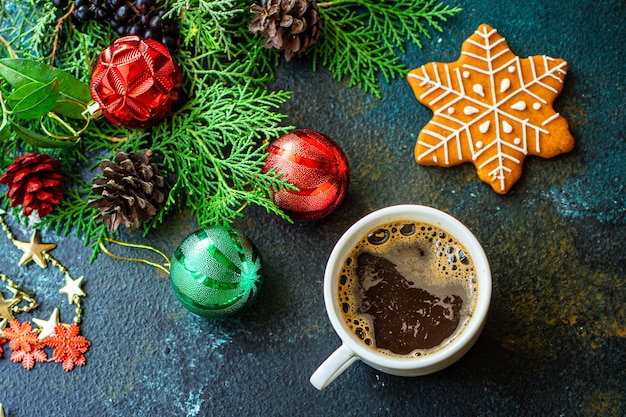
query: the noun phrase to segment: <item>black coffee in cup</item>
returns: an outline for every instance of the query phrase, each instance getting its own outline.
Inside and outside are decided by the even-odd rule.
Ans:
[[[367,233],[353,249],[344,261],[338,285],[338,300],[344,321],[355,335],[366,345],[382,353],[393,356],[409,358],[424,355],[437,351],[462,332],[474,309],[478,290],[474,264],[468,251],[448,232],[430,224],[408,221],[396,221],[379,226]]]

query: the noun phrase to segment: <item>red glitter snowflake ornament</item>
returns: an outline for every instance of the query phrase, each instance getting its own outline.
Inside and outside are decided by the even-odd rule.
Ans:
[[[87,339],[79,334],[79,326],[76,324],[72,324],[66,327],[64,324],[57,324],[55,327],[55,334],[47,337],[44,341],[45,346],[54,348],[52,360],[58,363],[63,363],[63,368],[69,372],[76,366],[83,366],[87,363],[84,355],[89,349],[90,343]]]
[[[31,322],[20,323],[16,318],[10,322],[10,327],[3,331],[3,336],[10,341],[9,346],[13,351],[10,356],[11,361],[16,362],[21,362],[23,366],[26,370],[32,370],[36,362],[46,362],[48,358],[44,349],[45,345],[40,342],[37,334],[33,331]]]
[[[180,68],[173,60],[167,48],[158,42],[150,39],[142,39],[137,36],[128,36],[118,39],[101,53],[96,62],[92,71],[90,88],[93,99],[98,104],[90,105],[87,112],[95,116],[101,111],[108,120],[115,124],[131,128],[143,128],[155,125],[163,118],[170,114],[179,96],[182,77]]]

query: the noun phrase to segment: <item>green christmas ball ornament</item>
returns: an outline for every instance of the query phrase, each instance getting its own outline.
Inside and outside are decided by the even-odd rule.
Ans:
[[[251,241],[237,230],[221,226],[212,226],[196,231],[185,238],[177,248],[171,261],[170,276],[173,289],[177,297],[186,309],[200,316],[210,318],[223,318],[233,315],[252,303],[256,297],[263,281],[261,261],[259,253]]]

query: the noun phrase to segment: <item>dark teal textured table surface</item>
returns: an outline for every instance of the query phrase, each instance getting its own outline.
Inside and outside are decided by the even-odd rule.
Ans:
[[[419,130],[430,120],[431,112],[417,102],[405,79],[385,84],[381,100],[336,81],[324,69],[314,73],[306,60],[281,64],[274,88],[294,91],[293,98],[283,109],[293,126],[318,130],[335,139],[347,154],[352,174],[349,193],[343,205],[329,217],[313,223],[291,225],[259,208],[249,207],[235,226],[254,241],[263,256],[266,280],[253,309],[230,320],[212,321],[193,316],[181,307],[171,290],[167,276],[149,267],[100,256],[93,264],[87,264],[90,252],[79,239],[43,231],[43,241],[59,244],[53,253],[76,276],[84,275],[85,298],[82,331],[92,342],[86,365],[67,374],[60,366],[39,364],[29,373],[8,359],[7,351],[0,359],[0,398],[10,417],[57,416],[626,416],[626,137],[624,124],[626,64],[625,4],[623,0],[589,1],[450,1],[464,10],[420,49],[411,47],[403,59],[412,69],[431,61],[456,61],[463,41],[483,22],[499,30],[517,56],[546,55],[565,59],[570,64],[564,90],[554,106],[568,121],[577,145],[572,153],[547,160],[531,157],[526,160],[522,177],[509,195],[500,196],[479,180],[471,164],[447,169],[418,166],[412,153]],[[358,362],[321,393],[308,383],[310,374],[340,343],[327,318],[323,303],[322,280],[326,261],[337,239],[356,220],[377,208],[400,203],[424,204],[446,211],[468,225],[485,248],[493,273],[493,302],[482,336],[467,355],[448,369],[429,376],[410,378],[388,376]],[[0,239],[0,265],[4,273],[37,290],[42,312],[59,304],[58,273],[42,270],[33,263],[19,269],[16,263],[22,253],[5,239]],[[126,233],[122,238],[155,246],[171,255],[180,240],[197,227],[185,212],[171,216],[158,231],[144,238],[138,233]],[[7,218],[17,239],[27,240],[31,230]],[[119,249],[121,255],[134,256],[134,251]]]

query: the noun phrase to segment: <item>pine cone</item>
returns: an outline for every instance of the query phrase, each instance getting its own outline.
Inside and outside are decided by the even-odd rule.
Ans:
[[[27,217],[36,209],[40,218],[44,217],[53,210],[53,206],[60,203],[63,196],[62,183],[64,179],[59,169],[60,165],[59,161],[47,155],[28,152],[20,157],[16,158],[14,162],[8,166],[6,172],[0,176],[0,183],[9,185],[9,189],[6,193],[7,197],[11,199],[11,207],[23,205],[23,212]]]
[[[255,14],[250,25],[249,30],[254,33],[259,32],[266,38],[264,46],[268,48],[274,47],[279,50],[283,50],[286,60],[290,61],[294,54],[303,53],[316,42],[320,34],[320,21],[316,2],[305,0],[261,0],[260,4],[252,5],[250,9],[251,13]]]
[[[110,233],[114,233],[122,222],[129,230],[139,227],[139,221],[148,222],[163,206],[166,194],[164,178],[158,174],[158,166],[151,161],[151,152],[127,153],[123,152],[117,149],[114,163],[108,160],[102,161],[99,166],[105,177],[95,177],[92,182],[92,190],[102,197],[89,201],[88,206],[97,209],[101,212],[94,220],[102,220],[107,227]]]

